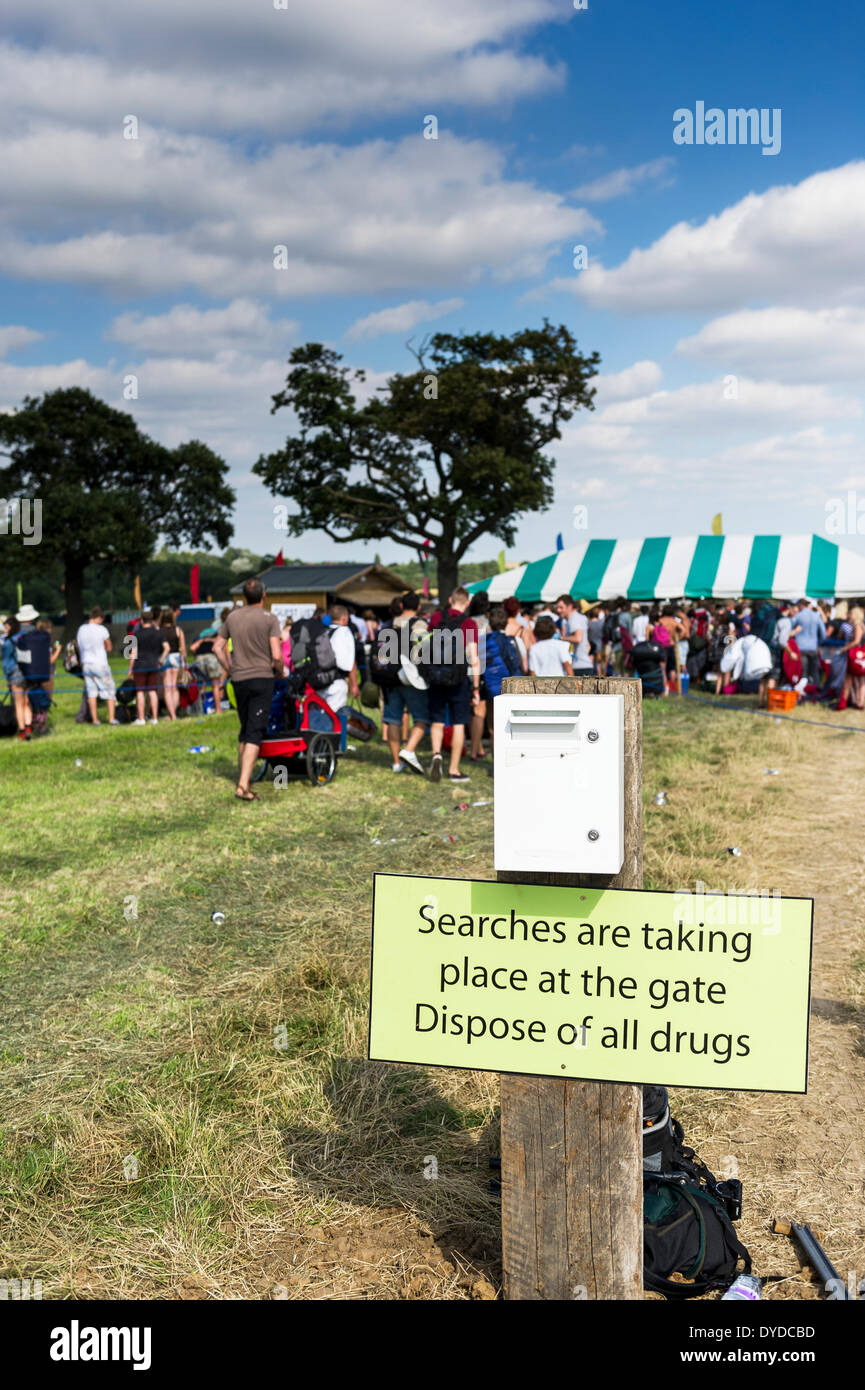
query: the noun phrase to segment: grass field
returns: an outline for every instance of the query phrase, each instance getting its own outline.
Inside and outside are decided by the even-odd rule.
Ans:
[[[41,1278],[45,1298],[492,1297],[499,1278],[499,1203],[488,1190],[488,1156],[497,1149],[497,1077],[365,1062],[371,874],[378,868],[492,878],[492,784],[485,766],[464,789],[393,775],[384,746],[374,741],[344,760],[330,787],[263,785],[261,802],[247,806],[232,799],[236,728],[233,714],[144,729],[75,726],[79,692],[58,696],[52,735],[25,745],[7,739],[0,748],[0,811],[4,832],[0,948],[0,1277]],[[780,845],[802,805],[797,780],[816,760],[849,769],[851,790],[862,782],[865,736],[843,732],[859,715],[840,716],[823,731],[669,699],[644,708],[646,887],[810,890],[784,876],[801,847]],[[691,1091],[676,1096],[676,1109],[709,1161],[728,1149],[754,1097]],[[850,1066],[862,1073],[862,935],[854,913],[832,988],[849,1034]],[[772,1149],[740,1175],[764,1208],[773,1205]],[[846,1258],[865,1262],[861,1212],[838,1226]],[[437,1157],[439,1180],[424,1179],[427,1156]],[[780,1097],[779,1136],[794,1098]],[[216,745],[211,754],[189,755],[197,742]],[[772,1138],[774,1121],[764,1113],[759,1132]],[[651,802],[661,788],[669,793],[665,808]],[[862,1171],[850,1178],[861,1195]]]

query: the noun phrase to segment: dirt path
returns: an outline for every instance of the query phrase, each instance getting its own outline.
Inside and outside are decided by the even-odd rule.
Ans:
[[[767,1232],[772,1214],[806,1223],[824,1233],[824,1245],[843,1280],[854,1270],[858,1280],[865,1276],[865,1013],[863,993],[865,866],[862,843],[865,736],[830,737],[809,729],[808,756],[798,762],[791,758],[783,770],[785,790],[780,814],[773,817],[768,842],[761,828],[760,843],[750,846],[781,893],[815,898],[809,1089],[804,1097],[777,1095],[738,1095],[718,1123],[727,1134],[704,1144],[707,1161],[722,1164],[724,1152],[736,1156],[745,1191],[745,1213],[740,1229],[760,1275],[795,1276],[785,1283],[772,1277],[764,1297],[822,1297],[822,1291],[801,1279],[791,1241]]]

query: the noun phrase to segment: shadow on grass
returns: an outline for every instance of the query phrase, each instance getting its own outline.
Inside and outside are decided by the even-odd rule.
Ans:
[[[500,1116],[459,1109],[437,1089],[433,1079],[417,1067],[338,1058],[331,1064],[331,1084],[326,1093],[332,1108],[333,1124],[326,1131],[310,1127],[284,1128],[282,1138],[295,1178],[316,1198],[327,1197],[349,1202],[362,1212],[408,1208],[429,1229],[441,1253],[457,1265],[476,1269],[497,1284],[501,1282],[500,1198],[489,1189],[493,1175],[489,1160],[500,1153]]]

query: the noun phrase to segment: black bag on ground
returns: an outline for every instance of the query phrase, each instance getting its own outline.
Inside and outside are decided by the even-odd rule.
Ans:
[[[748,1250],[738,1239],[732,1224],[741,1214],[741,1183],[733,1180],[719,1181],[683,1142],[683,1127],[670,1114],[666,1088],[646,1086],[643,1091],[644,1281],[645,1288],[671,1299],[685,1299],[730,1286],[738,1272],[750,1273],[751,1261]],[[678,1274],[685,1283],[672,1278]]]
[[[0,696],[0,737],[15,735],[17,728],[17,722],[12,695],[8,692]]]

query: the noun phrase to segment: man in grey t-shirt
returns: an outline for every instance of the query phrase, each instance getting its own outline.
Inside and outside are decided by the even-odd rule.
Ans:
[[[243,586],[246,607],[233,609],[226,618],[214,643],[213,652],[232,681],[240,724],[239,742],[237,798],[248,802],[259,798],[250,790],[249,782],[268,723],[275,679],[284,676],[280,627],[277,617],[263,608],[265,589],[258,579],[249,579]],[[232,646],[230,659],[226,650],[229,639]]]

